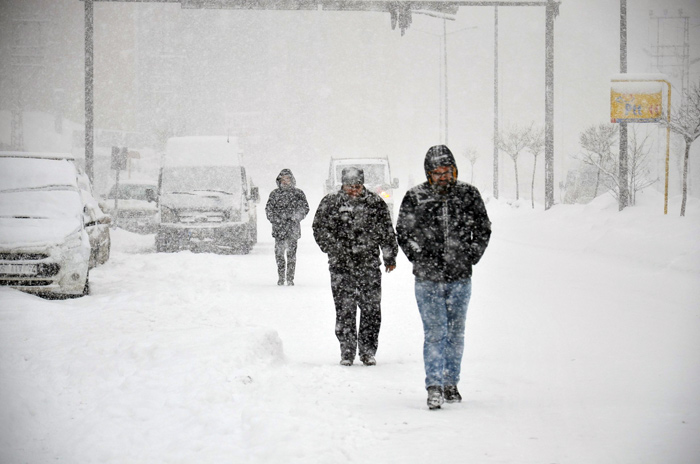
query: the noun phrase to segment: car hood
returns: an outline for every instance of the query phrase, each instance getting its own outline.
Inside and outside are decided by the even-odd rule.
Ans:
[[[0,247],[3,249],[10,249],[31,246],[52,245],[64,242],[67,237],[81,229],[82,225],[78,220],[70,218],[53,219],[17,218],[0,218]]]

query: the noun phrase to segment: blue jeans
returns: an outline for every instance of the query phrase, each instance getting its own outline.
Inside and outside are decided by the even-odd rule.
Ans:
[[[415,293],[417,304],[421,315],[424,331],[424,342],[423,353],[426,376],[425,382],[426,386],[438,386],[457,385],[460,378],[461,364],[464,348],[464,339],[466,316],[471,293],[471,278],[451,283],[424,281],[415,280]]]

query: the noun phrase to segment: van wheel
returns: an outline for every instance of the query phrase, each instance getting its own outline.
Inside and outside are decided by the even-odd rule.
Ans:
[[[253,245],[257,243],[258,242],[257,231],[257,225],[253,225],[252,227],[251,225],[251,230],[250,234],[251,236],[251,242]]]
[[[156,235],[155,241],[156,247],[156,253],[168,253],[173,251],[173,248],[168,240],[172,237],[167,237],[160,235]]]

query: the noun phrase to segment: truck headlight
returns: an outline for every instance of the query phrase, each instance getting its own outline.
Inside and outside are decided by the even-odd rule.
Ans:
[[[226,221],[235,222],[240,222],[241,218],[241,211],[238,209],[227,209],[224,213],[224,218]]]

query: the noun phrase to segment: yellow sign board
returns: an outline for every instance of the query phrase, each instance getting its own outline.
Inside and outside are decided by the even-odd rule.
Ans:
[[[618,91],[614,87],[611,91],[611,123],[624,122],[657,122],[662,119],[663,103],[662,92],[654,93],[629,93]]]

